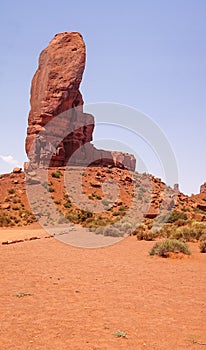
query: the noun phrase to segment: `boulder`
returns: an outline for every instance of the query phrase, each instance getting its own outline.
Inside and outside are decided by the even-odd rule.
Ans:
[[[18,167],[16,167],[13,169],[13,173],[17,174],[22,172],[22,168]]]

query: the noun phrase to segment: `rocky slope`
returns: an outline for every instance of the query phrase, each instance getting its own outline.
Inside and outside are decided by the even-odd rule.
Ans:
[[[54,211],[61,214],[61,218],[90,227],[97,227],[120,221],[123,218],[125,222],[149,222],[152,226],[155,220],[158,220],[168,213],[177,212],[182,214],[178,217],[188,221],[206,222],[206,193],[202,192],[197,195],[188,196],[165,185],[160,179],[148,174],[144,174],[134,173],[127,170],[109,166],[99,167],[92,166],[82,169],[80,167],[60,168],[50,168],[47,175],[47,181],[42,180],[44,177],[34,172],[30,175],[30,182],[26,182],[24,172],[16,172],[0,176],[0,226],[16,226],[29,225],[37,219],[44,225],[54,225],[59,219],[59,215],[55,216]]]

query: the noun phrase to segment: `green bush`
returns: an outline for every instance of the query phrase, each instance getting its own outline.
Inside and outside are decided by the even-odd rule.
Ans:
[[[187,244],[183,242],[181,242],[175,239],[166,239],[162,241],[155,243],[155,244],[152,248],[149,253],[151,255],[156,255],[164,257],[167,257],[168,253],[171,252],[177,253],[180,252],[184,254],[189,255],[191,254],[190,250]]]
[[[53,178],[59,178],[63,175],[62,174],[60,170],[55,171],[57,172],[52,172],[51,175]]]
[[[64,204],[65,209],[66,208],[70,208],[71,206],[71,201],[69,200],[65,203]]]

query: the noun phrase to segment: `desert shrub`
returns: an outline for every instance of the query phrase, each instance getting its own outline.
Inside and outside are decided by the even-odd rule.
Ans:
[[[205,241],[201,241],[199,245],[200,251],[202,253],[206,253],[206,239]]]
[[[94,199],[94,195],[93,194],[89,194],[88,197],[88,199],[93,200]]]
[[[206,234],[206,225],[201,223],[195,222],[191,225],[191,226],[196,233],[196,239],[199,240],[202,235],[205,234]]]
[[[178,219],[175,223],[176,226],[179,227],[184,226],[186,223],[184,219]]]
[[[61,216],[58,220],[58,224],[62,224],[67,223],[67,219],[63,216]]]
[[[164,257],[166,257],[168,253],[172,252],[176,253],[180,252],[184,254],[189,255],[191,254],[190,250],[187,244],[183,242],[179,241],[175,239],[166,239],[162,241],[155,243],[155,244],[152,248],[149,253],[151,255],[156,255]]]
[[[66,208],[70,208],[71,206],[71,201],[69,200],[65,203],[64,204],[65,209]]]
[[[127,338],[127,333],[123,331],[118,330],[114,332],[114,334],[116,337],[123,338]]]
[[[111,174],[112,172],[112,170],[111,169],[107,169],[106,172],[107,173]]]
[[[124,222],[122,223],[116,223],[115,226],[116,227],[120,229],[123,233],[128,234],[132,234],[134,229],[133,225],[131,224],[133,223],[128,222]]]
[[[13,206],[12,209],[16,211],[20,209],[18,206]]]
[[[143,224],[140,224],[140,225],[136,227],[133,233],[133,235],[140,235],[141,233],[146,231],[147,230],[147,226]]]
[[[60,178],[62,174],[60,170],[55,171],[57,172],[52,172],[51,175],[53,178]]]
[[[97,200],[101,200],[102,198],[100,195],[96,194],[96,198]]]
[[[178,226],[185,224],[185,221],[188,219],[186,214],[175,210],[170,213],[165,213],[167,214],[161,215],[158,219],[158,223],[165,223],[172,224],[174,223],[180,225]]]
[[[97,228],[108,225],[109,224],[111,224],[111,219],[107,217],[107,218],[99,216],[100,217],[92,217],[92,219],[87,226],[93,231],[94,228],[95,232]],[[87,222],[88,224],[88,220],[87,218]]]
[[[188,218],[186,214],[185,213],[174,210],[174,212],[173,210],[167,220],[167,223],[173,223],[179,220],[187,220]]]
[[[15,190],[12,188],[10,189],[8,189],[8,193],[11,194],[15,194]]]
[[[0,210],[0,227],[7,227],[12,225],[12,221],[11,217],[7,214]]]
[[[107,199],[103,199],[102,202],[103,205],[105,206],[109,206],[111,204],[110,201],[106,200]]]
[[[68,220],[74,223],[78,223],[79,222],[78,217],[78,212],[74,211],[69,211],[65,216],[67,220]]]
[[[118,211],[115,211],[111,214],[114,216],[118,216],[122,214]]]
[[[157,236],[156,233],[152,232],[154,231],[148,230],[150,231],[143,231],[137,234],[137,240],[153,241]]]
[[[157,237],[157,234],[151,230],[148,230],[148,227],[144,224],[139,225],[135,230],[134,229],[133,235],[136,235],[137,240],[143,240],[150,241],[155,240],[153,239]]]
[[[125,215],[126,208],[124,206],[120,206],[118,210],[113,212],[112,215],[115,216],[121,216]]]
[[[52,193],[56,191],[55,190],[53,187],[49,186],[48,188],[48,192]]]
[[[193,242],[199,240],[200,236],[205,232],[206,232],[206,228],[205,225],[201,225],[195,224],[197,225],[192,225],[187,227],[179,228],[176,231],[174,235],[173,233],[173,238],[180,239],[184,241],[189,241]]]
[[[103,226],[99,227],[95,230],[96,235],[97,234],[101,234],[104,235],[105,227]]]
[[[60,200],[56,200],[53,202],[57,205],[60,205],[61,203],[61,201]]]
[[[16,217],[14,220],[15,224],[18,224],[20,221],[21,220]]]
[[[89,211],[84,210],[80,210],[82,211],[78,212],[78,219],[80,223],[81,221],[81,223],[86,221],[88,219],[93,217],[93,213]]]
[[[42,183],[42,185],[47,191],[49,186],[48,181],[47,183],[46,181]]]
[[[66,200],[69,199],[69,195],[67,194],[65,194],[63,198]]]
[[[154,220],[152,219],[147,218],[144,220],[144,224],[148,227],[146,228],[151,229],[152,228],[154,224]]]
[[[190,208],[188,207],[183,207],[181,210],[184,212],[190,212]]]
[[[204,233],[200,238],[199,249],[200,247],[200,252],[202,253],[206,253],[206,233]]]
[[[123,233],[119,230],[117,228],[108,226],[109,227],[105,227],[104,230],[104,236],[120,237],[123,236]]]

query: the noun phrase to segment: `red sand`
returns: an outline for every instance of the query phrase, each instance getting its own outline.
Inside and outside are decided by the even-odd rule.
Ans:
[[[192,256],[184,259],[165,259],[149,256],[148,252],[154,242],[138,242],[135,237],[130,237],[110,247],[95,249],[80,249],[62,243],[52,238],[0,246],[1,285],[0,322],[1,327],[0,338],[0,350],[7,350],[136,350],[140,349],[157,350],[165,350],[202,349],[206,347],[199,344],[206,344],[206,254],[199,254],[198,244],[191,244]],[[26,234],[19,228],[11,234],[10,230],[1,230],[0,235],[2,240],[7,238],[7,232],[13,237]],[[127,338],[118,338],[114,334],[118,329],[127,333]],[[32,293],[23,297],[18,297],[17,293]],[[35,236],[37,231],[31,229],[31,236]]]

